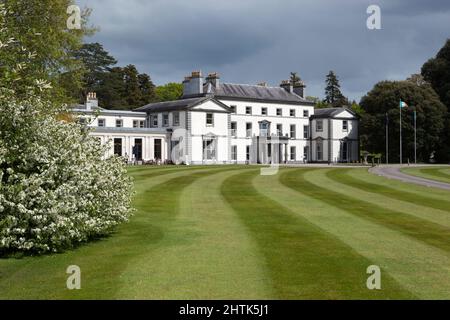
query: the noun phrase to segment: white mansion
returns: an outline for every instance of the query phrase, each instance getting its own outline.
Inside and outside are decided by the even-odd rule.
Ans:
[[[131,111],[108,110],[99,108],[95,93],[89,94],[85,105],[75,106],[74,111],[80,119],[93,129],[91,134],[99,138],[104,143],[111,142],[110,153],[125,157],[129,161],[145,162],[150,161],[192,164],[276,163],[337,162],[353,162],[359,160],[358,118],[350,109],[342,108],[314,109],[314,103],[305,99],[305,86],[302,82],[294,86],[288,81],[283,81],[280,87],[269,87],[265,84],[253,85],[245,85],[221,83],[218,74],[209,74],[205,80],[200,72],[193,72],[191,76],[185,77],[183,95],[179,100],[150,104]]]

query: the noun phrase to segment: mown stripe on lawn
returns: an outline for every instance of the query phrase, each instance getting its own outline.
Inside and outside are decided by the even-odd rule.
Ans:
[[[416,203],[410,200],[416,195],[406,192],[404,194],[399,190],[395,193],[400,196],[398,198],[393,195],[387,196],[383,186],[377,185],[375,189],[370,187],[364,188],[360,186],[364,181],[351,177],[350,174],[354,169],[334,169],[330,170],[321,170],[316,172],[314,181],[319,185],[336,192],[346,195],[350,195],[368,203],[395,211],[401,212],[441,225],[450,229],[450,205],[446,211],[426,206],[428,202],[437,201],[431,198],[427,198],[428,201],[421,204]],[[366,172],[367,178],[369,182],[372,175]]]
[[[293,169],[283,169],[278,179],[262,176],[255,179],[254,184],[259,191],[333,235],[348,245],[380,267],[382,271],[382,288],[383,298],[402,298],[403,290],[397,291],[395,287],[385,287],[386,277],[392,277],[404,288],[412,293],[417,297],[425,299],[437,299],[450,298],[450,258],[440,250],[427,245],[422,242],[363,218],[354,215],[303,193],[309,187],[297,179],[296,174]],[[270,184],[270,188],[265,187]]]
[[[347,184],[365,191],[377,193],[387,197],[404,201],[427,207],[433,208],[450,212],[450,201],[440,200],[442,201],[436,201],[436,199],[428,197],[426,192],[422,195],[415,193],[408,192],[407,190],[390,187],[369,182],[371,177],[367,174],[366,180],[359,179],[348,174],[352,171],[348,169],[335,169],[326,174],[329,178],[342,183]]]
[[[447,166],[447,168],[443,167],[440,167],[436,168],[405,168],[401,170],[404,173],[419,177],[438,181],[448,183],[450,183],[450,173],[447,173],[449,169]]]
[[[234,213],[221,196],[220,189],[223,180],[235,173],[235,168],[230,168],[225,171],[219,171],[197,179],[183,190],[178,199],[179,207],[175,220],[167,229],[159,247],[129,264],[122,276],[123,290],[118,293],[119,297],[154,299],[259,299],[272,297],[268,289],[263,268],[259,263],[254,245]],[[241,168],[239,172],[247,170]]]
[[[169,198],[172,193],[168,189],[179,195],[183,188],[210,171],[200,168],[197,172],[186,172],[182,171],[153,179],[143,184],[147,191],[137,195],[134,202],[138,210],[128,224],[121,225],[112,236],[82,246],[75,250],[71,250],[61,254],[38,257],[29,257],[18,260],[14,259],[0,260],[0,298],[39,299],[106,299],[117,298],[116,293],[119,288],[121,274],[130,261],[146,252],[155,248],[164,237],[165,228],[176,215],[172,210],[177,210],[177,202]],[[82,272],[82,290],[69,291],[65,287],[67,276],[65,272],[69,265],[79,265]]]
[[[402,212],[396,211],[366,202],[352,196],[333,191],[325,187],[318,185],[314,180],[314,171],[319,169],[313,169],[309,170],[299,170],[295,173],[298,180],[305,188],[302,192],[310,196],[353,214],[401,232],[445,251],[450,252],[450,243],[447,238],[450,233],[450,229],[442,226],[410,215]]]
[[[222,194],[247,228],[250,234],[258,244],[260,252],[265,258],[263,262],[266,267],[271,278],[271,284],[279,299],[334,299],[357,298],[383,298],[387,293],[368,290],[366,286],[366,268],[371,265],[370,261],[332,235],[322,230],[297,214],[258,192],[253,185],[252,181],[260,171],[255,170],[230,177],[222,184]],[[393,281],[387,280],[385,284],[387,288],[392,288],[399,297],[412,297],[407,293],[401,294],[399,289]],[[270,184],[264,187],[272,188]]]

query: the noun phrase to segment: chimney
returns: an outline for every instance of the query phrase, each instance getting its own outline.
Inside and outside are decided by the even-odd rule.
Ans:
[[[267,87],[267,82],[259,82],[261,83],[257,83],[257,86]]]
[[[284,89],[289,93],[294,93],[292,84],[290,80],[283,80],[281,84],[280,83],[280,87]]]
[[[203,79],[201,71],[193,71],[191,75],[191,76],[186,77],[184,81],[183,82],[183,96],[190,96],[199,95],[203,94]]]
[[[98,107],[98,100],[95,92],[90,92],[87,94],[86,105],[86,110],[91,110]]]
[[[294,85],[293,88],[293,92],[299,96],[303,98],[305,98],[305,90],[306,86],[303,81],[300,81],[300,82]]]
[[[206,79],[207,82],[211,83],[214,88],[217,89],[219,88],[220,84],[220,75],[216,72],[214,73],[210,73]]]

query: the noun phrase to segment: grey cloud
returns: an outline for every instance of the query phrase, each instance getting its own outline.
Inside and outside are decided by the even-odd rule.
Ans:
[[[303,1],[231,0],[227,1],[199,0],[184,1],[178,0],[126,1],[112,0],[78,1],[93,8],[92,22],[100,27],[101,31],[88,41],[100,41],[119,60],[119,64],[135,63],[142,72],[148,72],[156,83],[179,81],[191,70],[216,71],[220,72],[224,81],[240,83],[254,83],[264,80],[273,85],[278,85],[280,80],[288,77],[290,71],[298,71],[308,85],[308,94],[319,96],[323,94],[325,74],[332,69],[340,76],[343,92],[351,98],[359,99],[377,82],[386,79],[404,79],[412,73],[419,71],[422,64],[436,53],[450,34],[450,4],[445,1],[377,1],[373,0],[315,1],[311,0]],[[382,11],[382,30],[371,31],[366,28],[366,9],[371,4],[378,4]]]

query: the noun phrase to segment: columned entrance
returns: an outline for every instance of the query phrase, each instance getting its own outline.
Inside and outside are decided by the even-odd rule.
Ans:
[[[278,164],[287,163],[289,158],[288,149],[288,144],[289,138],[280,136],[260,136],[256,137],[256,153],[257,156],[256,163],[261,164]]]

